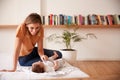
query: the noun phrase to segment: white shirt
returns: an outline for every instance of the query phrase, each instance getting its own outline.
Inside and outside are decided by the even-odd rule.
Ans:
[[[45,72],[50,72],[55,71],[54,68],[54,61],[55,60],[51,59],[51,57],[47,60],[49,61],[45,61],[43,62],[45,67]],[[63,59],[57,59],[58,63],[58,66],[59,68],[63,67],[64,62]]]

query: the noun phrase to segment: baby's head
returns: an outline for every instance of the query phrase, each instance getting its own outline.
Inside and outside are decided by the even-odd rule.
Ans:
[[[41,73],[45,72],[44,67],[44,66],[43,62],[39,61],[32,64],[32,71],[37,73]]]

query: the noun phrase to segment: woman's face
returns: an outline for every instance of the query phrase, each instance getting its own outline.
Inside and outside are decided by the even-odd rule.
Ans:
[[[28,31],[29,31],[32,36],[33,34],[33,36],[37,34],[40,29],[40,26],[42,26],[38,23],[32,23],[34,24],[29,24],[27,25]]]

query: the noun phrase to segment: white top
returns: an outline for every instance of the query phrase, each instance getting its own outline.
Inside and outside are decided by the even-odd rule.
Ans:
[[[55,71],[54,68],[54,63],[55,59],[54,61],[51,57],[47,60],[49,61],[45,61],[43,62],[45,67],[45,72],[50,72]],[[64,61],[63,59],[58,59],[55,61],[58,61],[58,66],[59,68],[63,67]]]

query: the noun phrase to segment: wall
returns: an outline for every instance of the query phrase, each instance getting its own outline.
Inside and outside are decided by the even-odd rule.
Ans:
[[[86,15],[95,13],[96,14],[106,14],[104,15],[109,14],[120,14],[120,5],[119,7],[120,0],[59,0],[61,1],[57,0],[51,0],[53,1],[49,0],[43,0],[43,2],[44,2],[42,6],[43,8],[42,13],[43,11],[43,14],[47,15],[52,13],[53,14],[62,14],[60,13],[68,15],[74,15],[79,14]]]
[[[23,21],[27,15],[33,12],[35,12],[39,14],[41,13],[41,6],[40,8],[41,4],[41,1],[39,0],[10,0],[12,1],[6,0],[0,0],[0,25],[3,24],[4,25],[9,24],[7,25],[20,24],[22,21],[23,23]]]
[[[61,1],[55,0],[51,0],[53,1],[47,0],[24,0],[19,0],[21,1],[15,0],[11,0],[11,2],[7,0],[1,0],[0,3],[0,25],[12,25],[21,23],[28,13],[33,12],[41,13],[43,15],[47,15],[51,13],[53,13],[58,14],[63,13],[67,15],[72,15],[81,14],[85,15],[94,13],[99,14],[119,14],[120,12],[120,5],[119,7],[120,0],[59,0]],[[119,33],[120,35],[120,29],[114,29],[116,28],[109,29],[103,28],[105,29],[95,28],[93,29],[82,29],[78,30],[79,34],[82,34],[84,37],[84,34],[90,32],[95,33],[95,35],[99,38],[97,39],[91,39],[83,41],[79,43],[75,43],[77,44],[73,46],[78,52],[77,56],[77,60],[120,60],[120,51],[119,49],[120,45],[119,40],[120,42],[120,38]],[[0,45],[3,45],[1,46],[0,47],[0,53],[12,53],[14,48],[14,42],[15,32],[15,28],[13,29],[1,29],[0,27]],[[45,38],[44,45],[44,47],[47,48],[56,49],[60,49],[61,47],[65,47],[63,45],[47,42]],[[56,33],[60,33],[64,30],[58,29],[46,29],[45,32],[45,36],[46,38],[49,34]],[[42,5],[42,9],[41,7]]]

